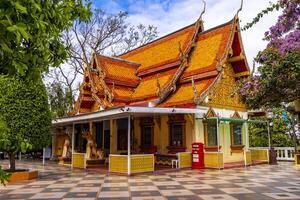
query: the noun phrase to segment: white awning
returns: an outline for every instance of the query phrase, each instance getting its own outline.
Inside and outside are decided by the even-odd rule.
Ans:
[[[125,106],[123,107],[118,107],[104,110],[85,114],[81,114],[69,117],[59,118],[52,121],[52,125],[56,126],[77,123],[82,123],[92,121],[99,121],[117,118],[123,118],[128,116],[129,115],[137,115],[141,116],[165,114],[195,114],[197,118],[203,118],[204,114],[208,111],[206,109],[202,108],[167,108],[145,107],[141,107]]]

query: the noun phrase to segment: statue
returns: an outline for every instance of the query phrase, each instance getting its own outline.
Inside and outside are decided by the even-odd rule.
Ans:
[[[67,128],[65,134],[64,144],[62,154],[60,158],[59,156],[59,160],[60,162],[58,163],[64,164],[64,161],[69,161],[71,158],[71,151],[70,144],[71,132],[69,128]]]
[[[71,154],[70,149],[70,141],[68,137],[66,137],[64,143],[62,155],[63,158],[70,157]]]
[[[97,150],[97,146],[93,136],[89,131],[83,131],[82,133],[83,139],[84,137],[87,141],[86,148],[86,159],[104,159],[104,152],[100,149],[101,150]]]

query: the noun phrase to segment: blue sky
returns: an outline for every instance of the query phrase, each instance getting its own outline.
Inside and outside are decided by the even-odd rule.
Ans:
[[[150,4],[158,4],[162,5],[165,11],[168,11],[170,4],[173,4],[179,1],[177,0],[93,0],[93,3],[94,5],[103,9],[107,12],[115,13],[116,9],[123,9],[121,10],[126,11],[129,13],[135,13],[135,11],[131,9],[134,4],[141,6],[141,7],[146,6]]]
[[[141,23],[145,25],[153,25],[157,27],[159,32],[159,37],[177,30],[194,22],[199,16],[203,8],[202,0],[92,0],[94,5],[95,6],[102,9],[108,13],[112,14],[117,13],[122,10],[129,13],[128,22],[133,25],[137,25]],[[204,23],[204,28],[208,29],[226,22],[232,19],[240,6],[240,0],[206,0],[207,4],[205,13],[203,17]],[[242,32],[242,38],[250,67],[252,65],[252,61],[258,51],[264,49],[266,42],[262,40],[265,31],[276,22],[278,13],[274,12],[262,20],[251,29]],[[242,12],[239,15],[241,26],[242,26],[251,21],[256,15],[256,14],[269,5],[269,0],[244,0],[244,4]],[[274,2],[275,0],[270,0]]]

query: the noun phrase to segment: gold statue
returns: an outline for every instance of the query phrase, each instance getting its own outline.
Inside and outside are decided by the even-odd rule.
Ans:
[[[97,150],[97,146],[93,136],[89,131],[83,131],[82,133],[83,139],[84,137],[87,141],[86,148],[86,159],[104,159],[104,152],[100,149],[101,150]]]

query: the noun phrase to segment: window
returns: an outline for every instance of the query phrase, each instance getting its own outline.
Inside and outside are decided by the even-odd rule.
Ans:
[[[218,145],[217,136],[217,124],[215,120],[209,120],[207,124],[207,146],[216,146]]]
[[[152,142],[152,134],[153,126],[142,126],[141,133],[141,146],[147,147],[151,147],[153,145]]]
[[[181,152],[185,152],[186,148],[185,137],[185,133],[186,121],[184,115],[179,115],[181,114],[175,115],[177,114],[173,115],[169,115],[169,121],[168,119],[169,129],[169,146],[166,148],[169,150],[168,153],[172,153],[170,154]]]
[[[183,132],[184,128],[183,124],[172,123],[170,126],[170,146],[180,146],[180,147],[184,145],[183,138]]]
[[[242,124],[238,123],[233,123],[232,126],[232,145],[242,145]]]

